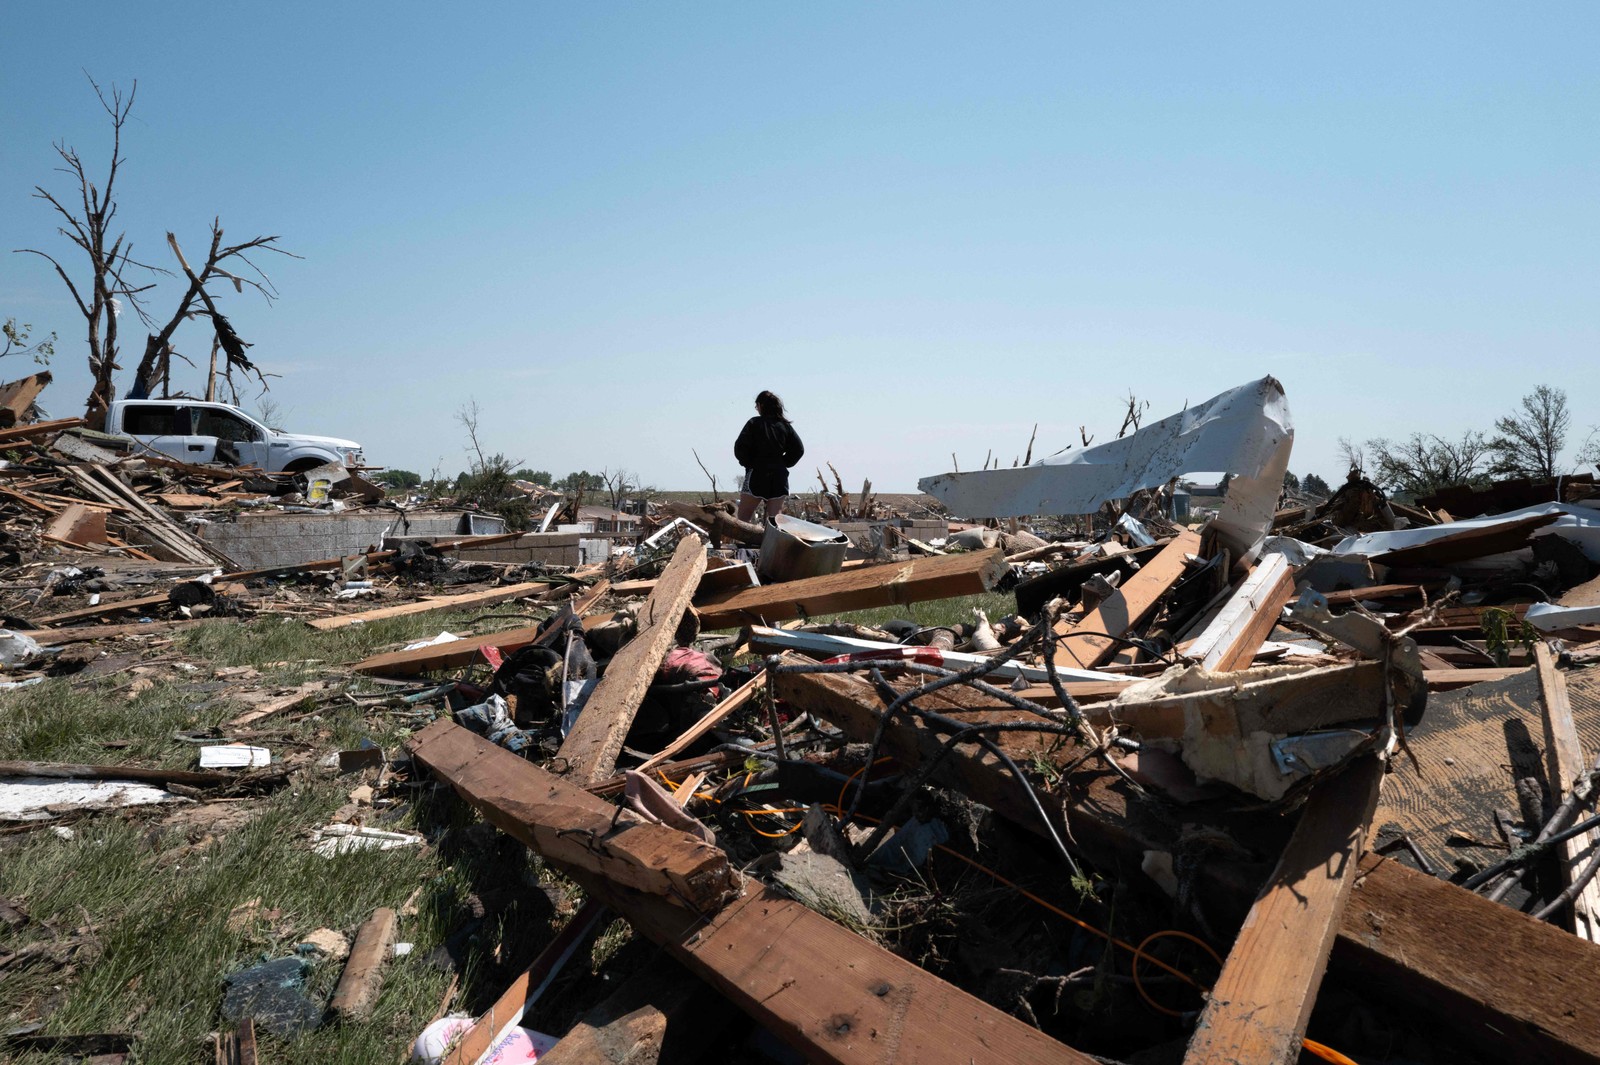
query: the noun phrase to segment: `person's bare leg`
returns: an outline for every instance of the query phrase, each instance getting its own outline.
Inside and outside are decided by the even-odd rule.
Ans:
[[[784,505],[786,500],[786,496],[771,498],[765,500],[765,510],[767,518],[774,518],[784,512]]]
[[[742,492],[739,499],[737,510],[737,517],[740,521],[749,522],[753,520],[757,507],[763,502],[760,498],[747,492]]]

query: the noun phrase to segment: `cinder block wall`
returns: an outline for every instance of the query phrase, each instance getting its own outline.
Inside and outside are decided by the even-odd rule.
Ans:
[[[405,535],[447,538],[464,534],[466,514],[448,512],[408,515],[404,524],[395,512],[333,513],[240,513],[234,521],[205,524],[192,528],[200,538],[224,553],[243,569],[266,568],[346,556],[380,547],[386,535]],[[479,533],[484,531],[485,517],[479,514],[472,517]]]

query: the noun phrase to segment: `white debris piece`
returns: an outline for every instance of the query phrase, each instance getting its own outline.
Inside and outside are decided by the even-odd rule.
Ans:
[[[40,777],[20,777],[0,781],[0,822],[48,820],[67,810],[99,810],[172,801],[177,797],[157,786],[125,781],[74,780]]]
[[[423,837],[415,833],[393,832],[351,824],[331,824],[317,830],[315,838],[318,842],[313,849],[317,854],[328,857],[359,850],[371,849],[386,850],[419,845],[424,842]]]

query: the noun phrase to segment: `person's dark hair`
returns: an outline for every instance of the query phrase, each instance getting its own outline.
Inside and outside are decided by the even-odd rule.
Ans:
[[[787,421],[784,406],[780,398],[772,392],[764,390],[757,395],[755,402],[758,411],[762,416]]]

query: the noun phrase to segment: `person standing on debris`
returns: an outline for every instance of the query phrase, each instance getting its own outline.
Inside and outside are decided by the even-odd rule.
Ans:
[[[735,456],[745,471],[741,484],[738,517],[742,521],[752,521],[759,504],[765,504],[765,516],[771,518],[781,513],[788,493],[788,472],[804,455],[804,447],[791,422],[787,419],[782,401],[772,391],[762,391],[754,400],[758,415],[749,419],[741,431],[734,446]]]

